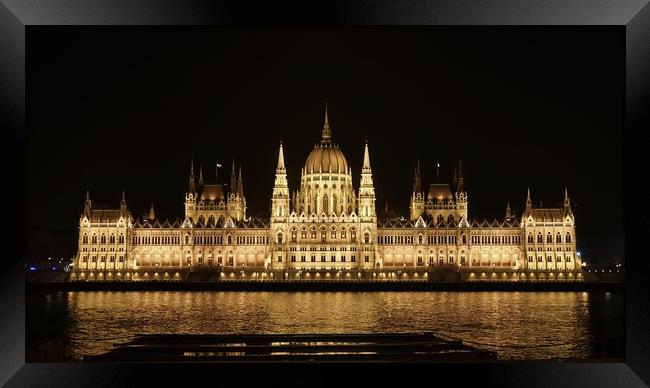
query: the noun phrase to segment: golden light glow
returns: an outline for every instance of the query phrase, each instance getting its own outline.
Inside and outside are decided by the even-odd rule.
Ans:
[[[580,254],[575,244],[575,221],[566,191],[562,207],[538,209],[529,204],[519,219],[473,221],[468,213],[468,196],[460,177],[452,185],[440,182],[424,185],[417,169],[408,217],[397,217],[377,211],[369,144],[363,147],[363,162],[359,181],[353,182],[352,171],[343,152],[334,141],[335,131],[326,124],[321,132],[321,139],[308,154],[301,171],[289,171],[300,175],[299,187],[290,188],[283,147],[279,146],[274,185],[271,192],[271,217],[263,220],[248,216],[242,173],[233,165],[229,185],[195,181],[193,164],[185,198],[185,215],[176,221],[158,220],[153,209],[142,218],[133,218],[123,197],[118,209],[95,209],[88,196],[80,220],[78,250],[71,279],[93,278],[104,279],[122,278],[118,271],[125,271],[127,279],[149,279],[169,278],[169,273],[180,269],[217,271],[224,278],[251,280],[275,276],[264,271],[285,271],[283,279],[321,279],[320,273],[293,273],[298,262],[313,271],[317,265],[309,259],[314,255],[320,265],[323,256],[336,277],[364,279],[373,273],[372,278],[418,279],[429,275],[419,270],[425,267],[432,272],[454,270],[464,279],[466,271],[471,268],[470,278],[476,278],[474,272],[487,271],[490,278],[507,279],[509,271],[515,270],[511,279],[546,279],[545,271],[561,271],[576,267],[577,274],[557,277],[582,280]],[[561,262],[536,259],[539,248],[550,248]],[[548,242],[545,237],[550,227],[559,237]],[[103,252],[116,252],[115,261],[107,261]],[[108,243],[100,236],[124,236]],[[576,252],[576,262],[570,262],[571,252]],[[234,273],[235,268],[246,268],[246,272]],[[534,255],[532,261],[527,261],[527,251]],[[172,278],[183,278],[177,271]],[[378,268],[387,271],[376,275]],[[83,272],[93,271],[87,277]]]

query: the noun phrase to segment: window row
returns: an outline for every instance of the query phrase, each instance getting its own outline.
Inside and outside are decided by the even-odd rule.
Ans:
[[[521,244],[521,236],[511,235],[507,235],[503,236],[499,235],[473,235],[471,239],[472,244]]]
[[[317,239],[320,234],[320,240],[325,241],[328,234],[326,230],[322,230],[319,232],[313,229],[309,231],[305,230],[300,231],[300,239],[303,240],[307,239],[308,234],[311,239]],[[291,230],[291,242],[298,242],[298,232],[295,230]],[[343,229],[338,233],[339,238],[343,239],[347,239],[347,233],[345,229]],[[337,230],[331,230],[329,234],[329,239],[337,239]],[[350,230],[350,237],[351,241],[356,241],[356,230]],[[278,239],[278,243],[282,243],[282,241]]]
[[[332,246],[327,247],[323,246],[318,247],[316,246],[302,246],[298,247],[296,246],[292,246],[289,250],[293,252],[298,251],[347,251],[357,251],[357,247],[356,246],[348,247],[344,246],[340,247]]]
[[[310,235],[311,239],[317,239],[317,236],[320,235],[320,241],[324,243],[327,239],[327,231],[322,229],[319,233],[315,230],[311,230]],[[284,243],[284,236],[282,232],[279,232],[276,237],[276,241],[279,245]],[[293,243],[298,242],[297,237],[297,231],[293,230],[291,233],[291,242]],[[356,241],[357,236],[355,230],[350,230],[350,237],[351,241]],[[364,237],[364,243],[370,243],[370,233],[365,232]],[[303,230],[301,233],[301,240],[307,239],[307,231]],[[336,231],[333,229],[330,233],[330,239],[336,239]],[[340,233],[341,238],[346,238],[346,231],[342,230]]]
[[[537,262],[543,262],[543,256],[537,256]],[[553,256],[547,256],[547,262],[553,262]],[[528,256],[528,262],[532,262],[534,261],[534,257],[532,256]],[[557,256],[556,258],[556,262],[560,262],[562,261],[562,257],[561,256]],[[565,259],[566,262],[571,262],[571,256],[566,256]]]
[[[108,242],[112,244],[116,243],[116,236],[112,233],[108,238]],[[107,243],[107,236],[103,233],[99,238],[100,243],[103,244]],[[85,232],[82,237],[82,243],[84,244],[88,244],[89,238],[89,237]],[[95,233],[91,237],[91,243],[93,244],[97,244],[98,242],[98,237]],[[118,243],[124,243],[125,239],[123,234],[118,235]]]
[[[84,255],[83,257],[82,255],[82,262],[88,262],[89,257],[88,255]],[[93,262],[97,262],[98,256],[94,255],[90,257],[92,263]],[[100,262],[106,262],[107,258],[107,256],[99,256]],[[115,256],[112,256],[108,257],[109,261],[110,262],[115,262]],[[119,256],[118,259],[119,262],[124,262],[124,256]]]
[[[290,255],[290,262],[297,262],[298,259],[296,255]],[[300,262],[307,262],[307,255],[301,255],[299,259]],[[338,261],[339,262],[346,262],[348,256],[342,255]],[[337,262],[337,257],[331,254],[329,262]],[[327,257],[324,255],[320,255],[320,262],[327,262]],[[317,262],[317,255],[311,255],[310,262]],[[350,255],[350,262],[356,262],[356,255]],[[283,262],[283,258],[280,254],[277,258],[277,262],[279,263]],[[367,254],[364,258],[364,262],[370,262],[370,258]]]
[[[132,237],[132,244],[137,245],[163,245],[180,244],[180,236],[151,235],[153,236],[136,236],[138,235]]]
[[[540,244],[544,242],[543,234],[540,231],[537,236],[536,243]],[[546,243],[553,243],[553,237],[551,233],[548,233],[546,237]],[[560,233],[557,233],[555,237],[555,243],[562,243],[562,238]],[[571,234],[567,232],[564,239],[565,243],[571,243]],[[529,234],[527,237],[527,242],[531,245],[534,241],[533,235]]]

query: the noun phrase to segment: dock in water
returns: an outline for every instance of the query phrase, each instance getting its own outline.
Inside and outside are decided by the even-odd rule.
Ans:
[[[444,340],[433,333],[388,333],[386,334],[296,334],[230,335],[165,334],[147,335],[138,335],[130,342],[123,344],[116,344],[112,350],[102,355],[84,357],[83,361],[136,362],[340,362],[437,362],[482,361],[496,360],[496,353],[468,346],[459,341]]]

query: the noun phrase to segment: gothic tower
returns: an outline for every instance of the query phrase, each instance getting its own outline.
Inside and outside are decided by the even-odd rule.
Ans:
[[[278,266],[283,267],[282,261],[286,266],[286,258],[284,253],[289,233],[289,217],[290,213],[289,202],[289,192],[282,143],[280,143],[272,199],[270,225],[270,234],[269,238],[271,243],[271,259],[276,261]]]
[[[375,206],[376,200],[369,154],[368,145],[366,140],[364,152],[363,164],[359,189],[358,210],[361,248],[359,258],[359,268],[369,269],[376,265],[377,237],[377,220]]]
[[[194,177],[193,162],[192,158],[190,169],[189,181],[188,186],[188,191],[185,197],[185,214],[186,218],[190,218],[196,220],[196,212],[197,196],[196,185]]]
[[[463,219],[467,220],[468,216],[468,197],[467,192],[464,185],[464,177],[463,173],[462,160],[460,160],[459,163],[458,174],[455,193],[456,199],[456,203],[458,219]]]
[[[418,158],[415,170],[414,179],[413,189],[412,193],[410,209],[410,219],[415,220],[424,213],[425,209],[425,202],[424,193],[422,190],[422,183],[421,178],[420,163]]]

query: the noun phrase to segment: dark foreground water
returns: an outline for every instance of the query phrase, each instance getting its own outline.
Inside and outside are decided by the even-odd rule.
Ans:
[[[618,360],[624,359],[624,298],[621,292],[184,292],[151,291],[120,292],[99,291],[95,292],[28,293],[27,304],[27,347],[54,339],[63,344],[65,359],[74,362],[83,356],[104,353],[115,343],[127,342],[136,334],[171,333],[276,333],[365,333],[433,331],[450,338],[459,339],[477,347],[495,351],[500,359],[511,360],[583,359]]]

